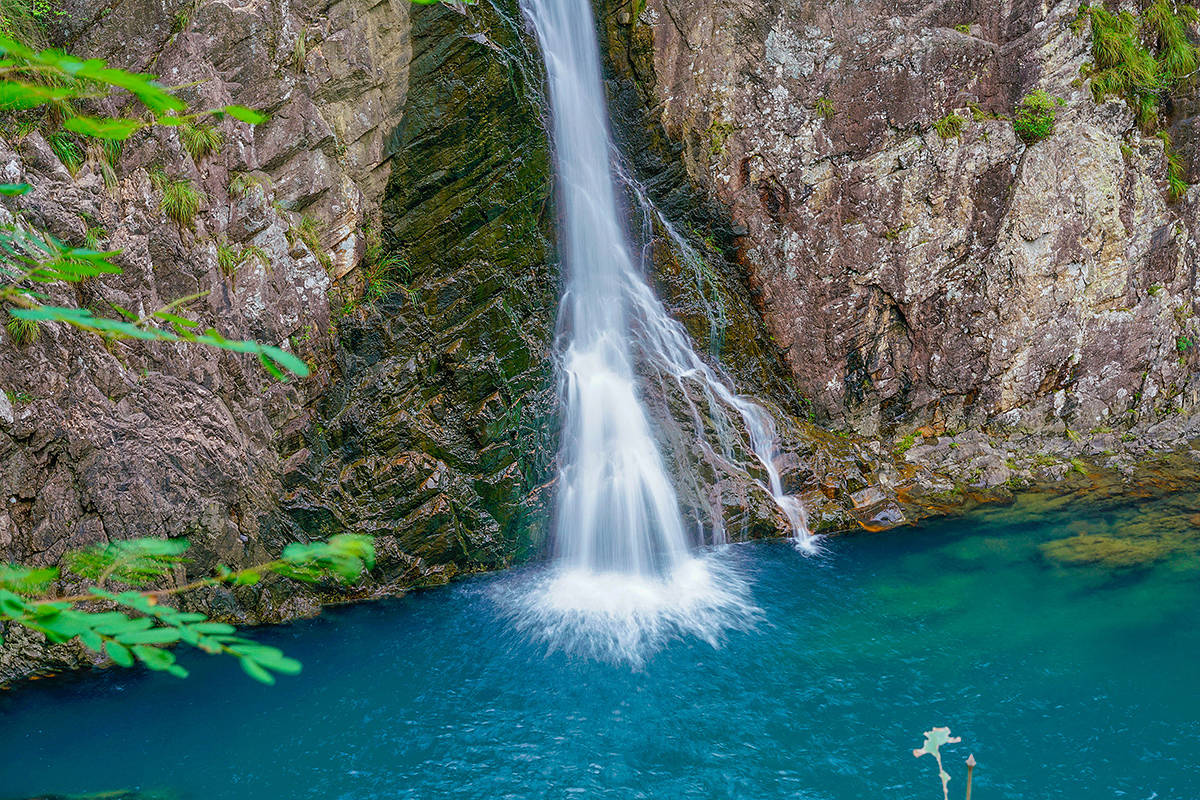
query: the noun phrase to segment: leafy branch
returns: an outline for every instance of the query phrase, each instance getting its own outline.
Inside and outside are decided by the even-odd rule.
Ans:
[[[148,314],[138,314],[113,306],[122,318],[98,317],[91,310],[50,304],[40,285],[79,282],[104,274],[119,274],[123,270],[112,261],[119,253],[67,246],[49,234],[18,223],[0,226],[0,303],[12,318],[32,327],[45,322],[60,322],[100,336],[107,342],[126,339],[194,343],[257,356],[267,372],[284,381],[286,371],[304,378],[310,370],[302,360],[281,348],[252,341],[229,340],[212,327],[201,330],[200,323],[179,313],[180,307],[205,295],[199,294],[176,300]],[[150,126],[184,127],[203,115],[226,115],[253,125],[264,121],[266,117],[244,106],[232,105],[197,113],[188,113],[186,104],[151,76],[112,68],[100,59],[83,60],[53,49],[38,51],[0,35],[0,111],[21,111],[49,105],[62,109],[65,100],[134,99],[146,112],[143,119],[94,117],[77,113],[68,103],[63,128],[80,135],[117,143]],[[0,184],[0,196],[20,196],[31,190],[28,184]]]
[[[46,595],[48,588],[61,577],[59,569],[0,565],[0,620],[38,632],[54,644],[77,640],[87,649],[105,654],[118,665],[129,667],[139,662],[151,669],[186,678],[187,673],[167,647],[181,642],[211,654],[227,654],[238,659],[244,671],[257,681],[273,685],[276,674],[297,674],[302,665],[277,649],[240,636],[232,625],[210,620],[204,613],[179,611],[161,600],[212,586],[253,586],[270,573],[309,584],[328,579],[349,585],[375,564],[371,537],[343,533],[323,542],[288,544],[276,560],[235,571],[218,564],[213,575],[175,587],[151,590],[130,589],[118,592],[105,588],[109,580],[137,588],[167,578],[183,563],[188,544],[185,540],[138,539],[93,546],[67,555],[64,560],[71,572],[95,582],[85,593],[66,596]]]
[[[179,127],[209,115],[226,115],[250,124],[259,124],[267,119],[261,113],[240,105],[229,105],[205,111],[188,113],[186,103],[156,81],[155,76],[130,72],[108,66],[103,59],[82,59],[55,49],[35,50],[8,37],[0,36],[0,110],[16,112],[53,104],[61,109],[64,101],[105,99],[113,97],[124,99],[125,94],[136,100],[148,114],[148,118],[98,117],[71,112],[63,127],[68,131],[100,139],[123,140],[144,128],[156,125]]]

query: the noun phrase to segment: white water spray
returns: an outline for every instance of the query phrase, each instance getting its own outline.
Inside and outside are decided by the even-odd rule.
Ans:
[[[716,643],[723,629],[748,625],[758,612],[747,601],[744,581],[713,559],[692,554],[675,493],[641,399],[636,362],[671,376],[688,397],[688,385],[700,388],[709,406],[710,422],[727,425],[726,407],[738,413],[768,477],[767,490],[783,509],[799,542],[809,540],[801,503],[783,492],[774,460],[778,448],[773,420],[763,408],[730,390],[694,351],[682,326],[671,318],[638,271],[620,218],[610,156],[612,149],[590,0],[521,0],[540,41],[547,68],[561,220],[560,245],[566,287],[559,316],[562,334],[563,420],[556,532],[557,570],[528,598],[520,624],[545,635],[553,646],[637,660],[649,645],[685,632]],[[698,407],[688,398],[699,432],[705,429]]]

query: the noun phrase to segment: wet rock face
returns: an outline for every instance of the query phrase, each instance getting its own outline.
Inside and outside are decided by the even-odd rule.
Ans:
[[[538,552],[546,538],[551,467],[556,448],[556,395],[552,350],[558,287],[550,236],[554,222],[549,150],[540,116],[541,67],[527,55],[528,41],[512,5],[484,3],[464,16],[445,6],[414,8],[410,73],[413,87],[391,141],[396,153],[383,207],[385,249],[402,262],[404,287],[375,307],[342,319],[338,383],[315,408],[315,425],[294,443],[283,506],[293,525],[306,535],[326,535],[346,528],[376,534],[381,548],[415,580],[444,580],[458,571],[503,566]]]
[[[217,123],[226,141],[220,153],[195,160],[184,152],[172,129],[128,142],[109,188],[95,162],[70,175],[38,132],[0,144],[2,179],[34,185],[29,196],[5,199],[0,215],[24,214],[65,241],[82,246],[90,228],[104,248],[122,249],[123,275],[67,288],[55,299],[108,311],[109,304],[150,311],[182,295],[209,292],[190,308],[205,326],[290,348],[310,362],[315,376],[286,386],[273,381],[255,362],[207,349],[119,344],[109,351],[95,338],[45,325],[38,341],[20,346],[0,327],[0,560],[54,565],[65,550],[118,538],[188,536],[193,544],[192,572],[271,559],[289,541],[353,530],[379,534],[379,572],[359,595],[396,590],[472,568],[501,566],[538,550],[545,536],[545,490],[554,449],[552,340],[558,286],[551,264],[548,152],[536,99],[540,73],[510,6],[502,13],[483,3],[468,15],[396,0],[366,5],[351,0],[333,5],[123,4],[108,11],[82,4],[68,16],[70,48],[128,68],[160,73],[169,84],[202,83],[183,92],[195,109],[237,103],[268,111],[271,120],[253,129],[228,119]],[[196,598],[198,606],[226,619],[272,622],[316,612],[315,600],[337,592],[268,585]],[[403,260],[402,289],[373,304],[342,305],[363,286],[359,269],[368,229],[382,230],[386,251]],[[207,196],[192,227],[165,219],[149,173],[156,168],[190,181]],[[0,656],[0,681],[41,666],[78,664],[77,652],[48,652],[38,637],[10,637]],[[218,265],[217,246],[259,247],[270,263],[249,257],[229,276]]]
[[[1049,432],[1154,424],[1168,414],[1193,408],[1196,385],[1187,342],[1195,341],[1195,198],[1168,204],[1162,143],[1139,133],[1123,102],[1095,103],[1078,70],[1089,57],[1090,37],[1070,30],[1078,3],[773,2],[765,4],[712,0],[649,0],[636,21],[626,5],[609,9],[609,36],[628,43],[643,104],[677,143],[691,179],[730,210],[755,300],[802,394],[812,399],[822,417],[873,436],[930,425],[936,430],[984,425]],[[1063,98],[1053,136],[1031,145],[1019,141],[1008,119],[1018,99],[1037,88]],[[1178,98],[1167,124],[1191,164],[1194,100]],[[963,118],[961,133],[943,138],[933,125],[953,113]]]
[[[785,493],[801,497],[812,531],[824,533],[854,528],[883,514],[889,527],[906,520],[889,498],[888,514],[881,510],[898,477],[890,455],[876,443],[833,435],[813,424],[813,406],[802,394],[760,312],[751,278],[737,256],[737,244],[746,231],[733,223],[719,198],[704,191],[686,167],[687,146],[669,137],[660,117],[647,111],[654,105],[653,37],[648,25],[631,25],[629,4],[599,0],[594,5],[605,47],[606,85],[614,134],[623,158],[622,170],[638,184],[628,195],[630,228],[644,258],[643,268],[655,291],[688,334],[697,353],[734,393],[751,397],[773,421],[779,448],[774,460]],[[646,367],[643,396],[662,444],[686,524],[705,542],[789,535],[792,525],[767,491],[768,475],[756,456],[739,411],[715,399],[694,376],[679,379]]]
[[[38,130],[0,141],[0,165],[7,181],[28,181],[34,190],[24,197],[6,199],[0,216],[23,215],[68,243],[120,250],[124,274],[56,290],[55,299],[114,315],[113,305],[146,314],[182,296],[205,294],[186,310],[231,338],[252,338],[293,349],[315,367],[315,378],[285,386],[274,381],[253,360],[202,348],[120,343],[107,350],[97,338],[45,324],[37,341],[22,345],[0,330],[0,499],[0,558],[52,565],[66,549],[115,538],[188,535],[202,553],[197,567],[263,557],[261,517],[273,507],[279,484],[275,434],[327,384],[332,334],[328,298],[333,279],[354,265],[363,251],[363,228],[377,218],[388,154],[384,137],[394,127],[407,89],[408,5],[400,0],[379,4],[343,3],[333,8],[225,3],[127,3],[114,8],[81,1],[63,18],[70,29],[59,32],[70,48],[126,68],[157,73],[197,110],[234,103],[263,109],[271,119],[254,129],[228,118],[214,122],[225,142],[218,153],[194,159],[184,150],[174,129],[163,128],[131,139],[109,174],[94,157],[70,175]],[[151,173],[188,180],[204,199],[192,225],[175,224],[161,212]],[[218,263],[218,249],[250,252],[231,274]],[[318,240],[297,235],[305,215],[314,222]]]

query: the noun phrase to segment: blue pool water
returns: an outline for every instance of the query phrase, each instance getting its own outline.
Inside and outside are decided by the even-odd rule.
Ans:
[[[1200,630],[1200,533],[1188,517],[1198,506],[1190,496],[1086,512],[1037,501],[922,527],[828,541],[821,556],[805,556],[784,543],[739,544],[715,555],[741,572],[762,615],[751,630],[729,632],[718,649],[692,637],[669,642],[637,667],[554,652],[510,626],[505,600],[538,576],[535,568],[484,577],[392,601],[331,610],[319,619],[256,633],[304,661],[304,673],[267,689],[245,678],[231,659],[186,656],[191,679],[117,670],[32,684],[0,695],[0,797],[138,788],[196,800],[424,798],[784,798],[934,800],[941,795],[934,764],[911,754],[931,725],[949,725],[964,741],[946,751],[952,797],[962,797],[965,756],[976,755],[975,800],[1114,798],[1184,800],[1200,797]],[[1041,545],[1081,533],[1131,540],[1135,549],[1054,558]]]

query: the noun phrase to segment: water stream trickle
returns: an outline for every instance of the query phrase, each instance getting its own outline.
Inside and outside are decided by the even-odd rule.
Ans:
[[[597,38],[589,0],[521,0],[540,42],[547,68],[561,220],[560,245],[566,284],[560,314],[563,413],[558,504],[555,523],[557,568],[522,605],[517,623],[545,636],[552,646],[638,661],[648,645],[685,632],[715,643],[724,629],[747,625],[758,611],[748,602],[744,581],[713,557],[694,554],[680,513],[678,500],[643,404],[637,366],[646,365],[673,378],[688,397],[687,384],[703,393],[715,426],[728,425],[727,408],[737,413],[768,476],[766,489],[786,513],[798,542],[810,542],[801,503],[784,493],[774,462],[777,446],[773,421],[764,408],[732,391],[694,351],[683,327],[669,316],[636,267],[629,238],[620,217]],[[705,429],[695,404],[688,400],[700,431]]]

